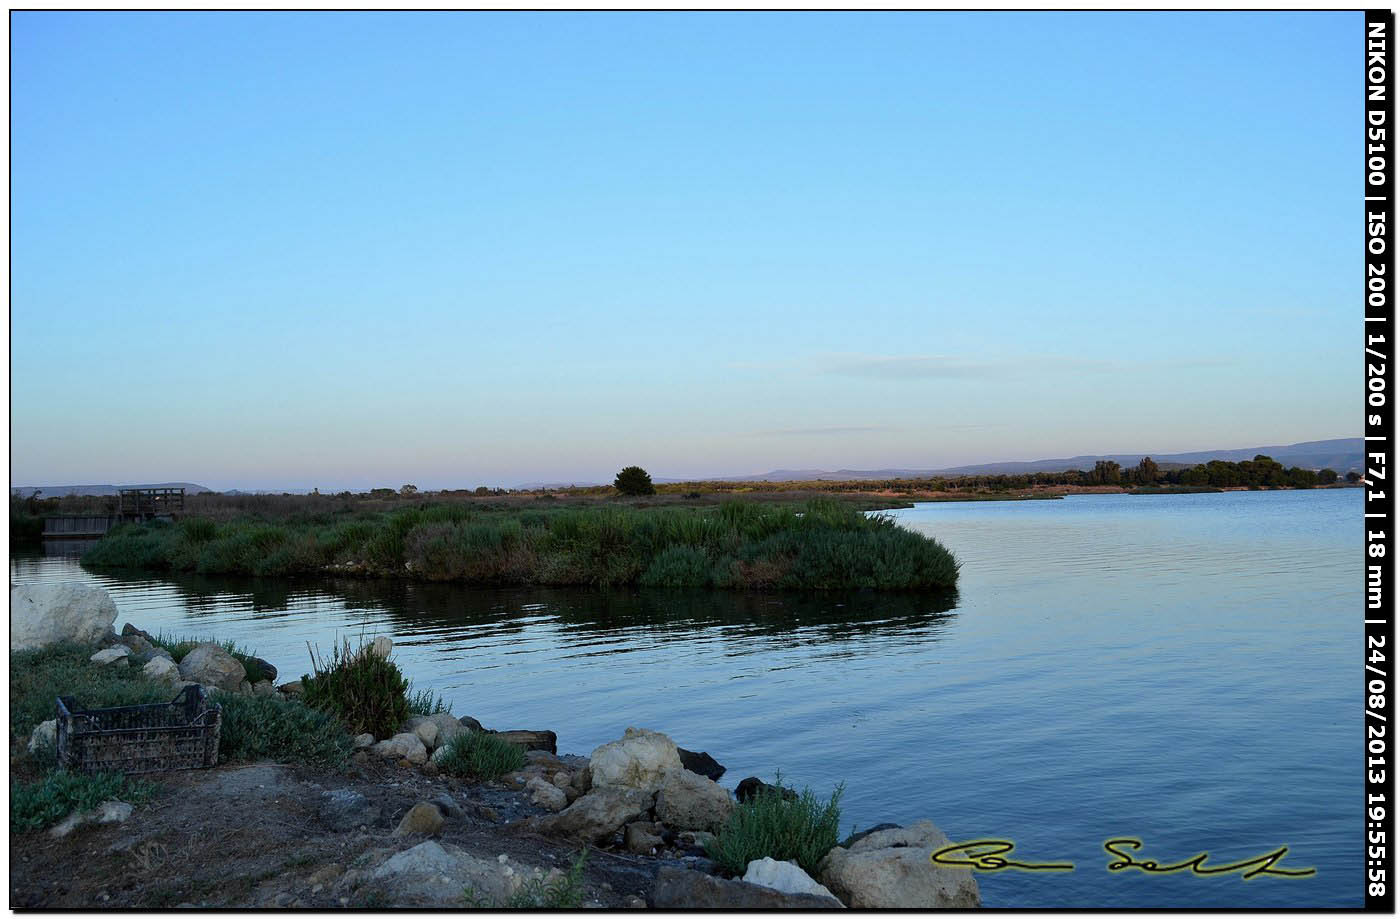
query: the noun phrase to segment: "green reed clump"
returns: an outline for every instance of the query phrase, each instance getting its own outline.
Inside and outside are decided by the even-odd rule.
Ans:
[[[737,805],[728,822],[706,846],[706,854],[730,875],[743,875],[750,861],[770,857],[778,861],[793,860],[810,875],[816,876],[818,863],[837,844],[840,814],[839,802],[844,790],[844,785],[838,785],[826,802],[821,801],[806,787],[794,800],[783,794],[780,774],[772,787],[762,789],[750,800]]]
[[[527,759],[522,749],[486,732],[478,731],[467,731],[453,737],[447,746],[447,751],[437,759],[439,769],[449,774],[476,779],[480,781],[491,780],[524,767]]]
[[[824,589],[928,589],[954,586],[958,573],[958,561],[934,539],[897,526],[888,516],[870,515],[830,498],[789,505],[731,501],[716,507],[637,508],[628,506],[496,508],[428,504],[347,519],[342,515],[306,515],[272,523],[247,518],[217,524],[187,520],[175,525],[142,524],[117,527],[84,557],[85,566],[282,576],[348,571],[365,575],[490,585],[559,585]]]
[[[56,770],[35,781],[27,782],[12,781],[10,785],[10,824],[12,833],[42,829],[58,822],[71,813],[92,810],[106,800],[117,799],[130,804],[137,804],[147,800],[156,788],[151,782],[126,777],[120,774],[87,774]]]
[[[430,690],[414,690],[410,688],[406,695],[409,715],[427,716],[440,713],[451,713],[451,704],[444,701],[440,695],[436,695]]]
[[[302,676],[304,704],[337,716],[351,734],[371,733],[378,739],[392,736],[409,716],[408,682],[394,662],[373,652],[367,644],[354,651],[346,638],[341,645],[333,646],[330,659],[326,660],[309,646],[314,674]]]
[[[222,706],[219,746],[220,761],[256,761],[269,760],[281,763],[306,763],[335,767],[344,763],[352,751],[353,742],[343,723],[335,716],[309,706],[270,697],[260,697],[220,691],[215,694],[215,701]]]

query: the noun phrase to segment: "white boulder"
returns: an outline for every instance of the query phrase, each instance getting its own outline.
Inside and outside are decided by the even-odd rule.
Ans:
[[[10,615],[11,652],[35,649],[62,642],[96,644],[112,633],[117,611],[115,603],[105,590],[79,581],[17,585],[11,588]]]
[[[931,821],[923,820],[905,827],[877,831],[852,843],[849,849],[837,846],[826,855],[819,866],[819,881],[852,909],[897,909],[964,908],[980,906],[980,892],[972,870],[936,865],[930,860],[931,853],[952,843]]]
[[[601,745],[592,752],[589,767],[592,787],[614,786],[654,792],[660,788],[667,773],[684,771],[675,744],[666,734],[643,729],[628,727],[621,739]]]
[[[99,651],[90,657],[90,662],[102,666],[122,662],[127,662],[130,653],[130,649],[124,645],[119,644]]]
[[[657,820],[681,830],[699,830],[716,832],[724,826],[734,809],[734,803],[726,789],[704,776],[682,769],[668,771],[665,775],[655,801],[655,813]]]
[[[198,645],[189,651],[179,663],[179,672],[183,680],[195,682],[232,692],[239,692],[246,679],[245,666],[220,646],[209,641]]]
[[[403,758],[414,764],[420,765],[428,761],[428,750],[419,737],[412,733],[400,733],[391,738],[375,744],[370,748],[371,752],[384,757]]]
[[[176,684],[183,682],[178,667],[173,660],[167,657],[156,656],[150,659],[142,668],[143,675],[149,679]]]
[[[55,747],[57,743],[56,732],[56,719],[51,719],[40,723],[35,727],[31,734],[27,749],[30,754],[36,754],[42,749]]]
[[[768,856],[748,863],[747,870],[742,879],[744,882],[757,884],[787,893],[808,893],[837,899],[827,888],[818,883],[796,864],[790,861],[777,861]]]

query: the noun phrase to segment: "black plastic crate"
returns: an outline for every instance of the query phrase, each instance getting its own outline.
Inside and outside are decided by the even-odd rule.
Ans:
[[[57,748],[59,765],[64,768],[85,773],[112,772],[136,774],[211,767],[217,763],[222,706],[208,701],[201,685],[186,686],[171,702],[76,711],[73,699],[61,696],[57,701]]]

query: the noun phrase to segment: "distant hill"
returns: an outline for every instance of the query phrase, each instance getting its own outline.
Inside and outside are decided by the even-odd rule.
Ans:
[[[1235,462],[1252,459],[1259,454],[1267,455],[1284,465],[1312,469],[1330,468],[1342,475],[1351,470],[1363,470],[1363,438],[1357,437],[1279,445],[1166,454],[1145,451],[1106,455],[1085,455],[1066,458],[1000,462],[935,469],[893,468],[870,470],[841,469],[832,471],[779,469],[763,474],[714,478],[713,481],[791,481],[917,478],[932,476],[1021,474],[1037,472],[1058,472],[1070,469],[1092,469],[1098,460],[1113,461],[1125,466],[1135,465],[1148,454],[1164,468],[1190,466],[1215,460]],[[686,480],[657,478],[657,482],[673,482]]]
[[[192,483],[178,482],[171,483],[104,485],[15,486],[11,488],[11,494],[27,497],[37,489],[41,498],[76,496],[115,496],[120,489],[139,488],[184,488],[187,494],[207,493],[213,491],[205,486]]]

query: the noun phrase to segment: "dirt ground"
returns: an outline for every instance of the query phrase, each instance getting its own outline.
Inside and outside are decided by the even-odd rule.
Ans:
[[[403,815],[413,804],[446,795],[455,806],[437,839],[484,858],[507,856],[526,865],[567,870],[580,851],[561,841],[520,834],[506,827],[522,817],[543,812],[522,794],[497,783],[476,784],[446,776],[431,776],[387,762],[362,761],[336,773],[273,764],[233,765],[161,775],[159,792],[121,824],[81,826],[65,838],[53,838],[45,831],[10,836],[11,908],[200,908],[383,908],[415,904],[387,902],[379,886],[336,883],[344,872],[424,842],[425,836],[391,836]],[[655,874],[663,864],[695,864],[695,853],[652,857],[589,848],[583,883],[584,906],[615,908],[637,906],[650,895]]]

